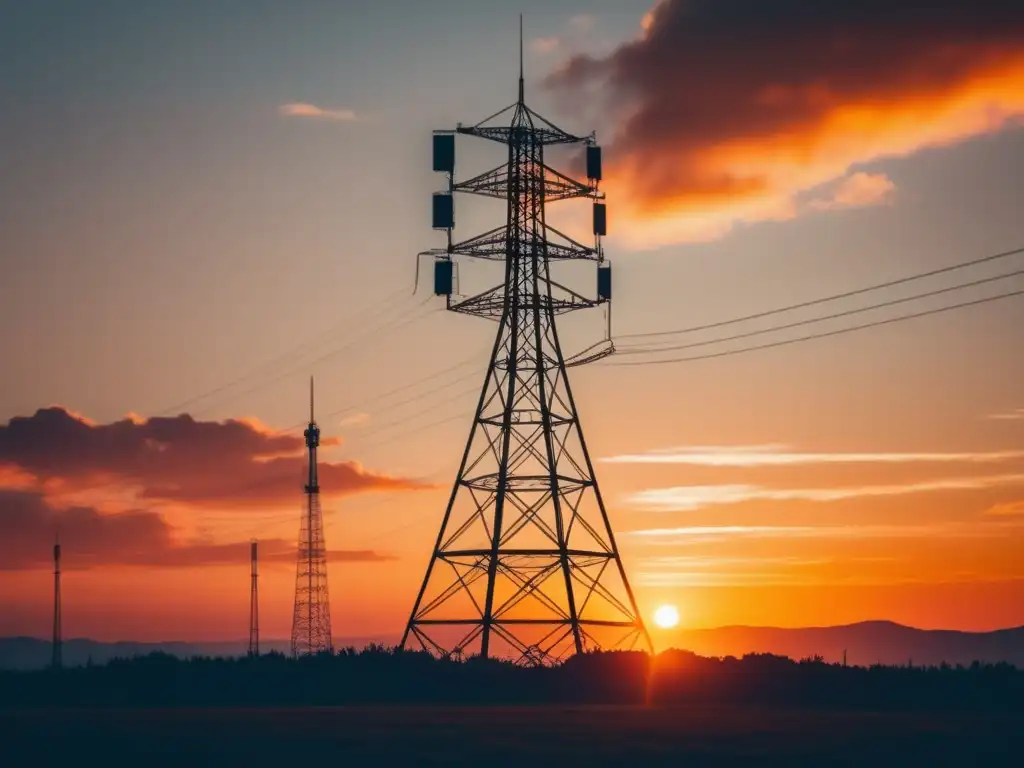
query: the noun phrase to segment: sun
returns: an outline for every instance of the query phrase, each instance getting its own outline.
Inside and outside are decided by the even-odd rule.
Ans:
[[[654,622],[658,627],[666,629],[677,626],[679,622],[679,614],[676,607],[672,605],[662,605],[655,610],[654,615]]]

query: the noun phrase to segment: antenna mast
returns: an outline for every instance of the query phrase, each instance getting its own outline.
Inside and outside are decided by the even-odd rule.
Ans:
[[[518,102],[521,106],[524,102],[524,78],[523,55],[523,17],[521,13],[519,16],[519,71],[518,94]]]
[[[547,664],[592,649],[652,647],[627,579],[583,434],[566,370],[612,353],[613,345],[565,358],[556,326],[557,315],[606,304],[611,299],[611,269],[605,260],[601,241],[606,229],[605,197],[598,189],[601,174],[601,151],[592,138],[567,133],[524,105],[522,27],[520,20],[519,101],[479,124],[434,133],[433,170],[446,173],[447,189],[433,196],[433,227],[446,233],[448,246],[425,252],[435,257],[435,294],[445,296],[448,310],[497,321],[496,339],[463,457],[427,569],[401,642],[444,656],[502,656],[527,665]],[[482,195],[507,201],[507,222],[485,233],[454,243],[454,192]],[[571,198],[587,198],[593,207],[594,245],[582,245],[546,226],[546,204]],[[455,135],[472,136],[501,144],[507,162],[468,180],[455,182]],[[504,283],[472,296],[453,296],[453,255],[496,261],[504,265]],[[545,164],[545,149],[555,144],[585,147],[587,181],[575,180]],[[596,290],[572,290],[550,276],[552,261],[594,261]]]
[[[53,548],[54,570],[54,597],[52,643],[52,667],[59,670],[62,666],[62,621],[61,590],[61,547],[58,534]]]
[[[291,642],[292,656],[307,655],[333,651],[327,575],[326,549],[318,485],[316,452],[319,444],[320,431],[314,419],[314,386],[312,376],[310,382],[310,420],[304,435],[308,451],[308,475],[305,487],[306,505],[300,527],[295,598]]]
[[[258,542],[254,539],[251,543],[251,584],[249,641],[248,656],[259,656],[259,616],[258,593]]]

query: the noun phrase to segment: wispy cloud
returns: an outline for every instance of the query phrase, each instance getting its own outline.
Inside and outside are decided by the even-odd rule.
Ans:
[[[1024,483],[1024,473],[971,478],[952,478],[913,483],[827,488],[772,488],[754,485],[739,485],[683,486],[645,490],[631,495],[627,499],[634,507],[651,511],[691,511],[714,505],[733,504],[757,500],[786,501],[831,502],[857,498],[891,496],[953,490],[973,490]]]
[[[884,174],[874,174],[858,172],[845,177],[835,186],[830,196],[811,200],[810,206],[818,210],[831,210],[872,206],[891,201],[896,185]]]
[[[360,425],[369,422],[371,418],[369,414],[361,412],[357,412],[341,419],[337,424],[341,427],[347,427]]]
[[[308,103],[290,103],[279,106],[278,111],[282,116],[291,117],[313,118],[341,122],[354,122],[358,120],[356,112],[350,109],[336,109],[324,108]]]
[[[1006,503],[997,504],[985,511],[985,515],[999,517],[1014,517],[1018,516],[1024,518],[1024,500],[1018,500]]]
[[[1024,420],[1024,408],[1018,408],[1007,412],[998,413],[989,415],[988,419],[999,420]]]
[[[611,463],[654,464],[678,464],[713,467],[736,467],[781,466],[817,464],[876,463],[882,464],[915,463],[989,463],[1024,458],[1024,451],[1012,450],[981,452],[795,452],[785,445],[768,444],[748,446],[684,446],[654,450],[638,454],[628,454],[603,458],[603,462]]]
[[[531,47],[535,52],[543,54],[551,53],[559,47],[560,43],[559,37],[555,36],[549,36],[536,38],[531,43]]]
[[[582,13],[572,16],[569,20],[569,26],[578,33],[585,33],[593,29],[596,23],[596,17],[592,14]]]
[[[1009,529],[1020,530],[1020,521],[982,524],[973,521],[960,523],[945,523],[910,525],[846,525],[800,526],[717,525],[629,530],[626,535],[654,543],[670,544],[676,546],[687,543],[717,541],[740,538],[760,539],[872,539],[941,537],[946,538],[996,538],[1006,536]]]

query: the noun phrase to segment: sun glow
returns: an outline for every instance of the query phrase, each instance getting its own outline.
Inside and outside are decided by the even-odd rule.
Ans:
[[[661,628],[671,628],[677,626],[679,622],[679,614],[677,608],[672,605],[662,605],[655,610],[654,615],[654,623]]]

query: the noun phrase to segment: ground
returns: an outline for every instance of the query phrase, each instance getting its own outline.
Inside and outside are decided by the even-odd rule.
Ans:
[[[240,710],[83,710],[3,712],[4,752],[14,759],[4,765],[91,764],[109,766],[127,758],[134,765],[290,765],[315,759],[329,765],[562,766],[774,766],[995,766],[1017,764],[1024,747],[1024,715],[918,715],[709,708],[552,707],[364,707]]]

